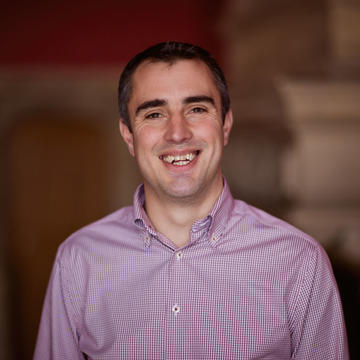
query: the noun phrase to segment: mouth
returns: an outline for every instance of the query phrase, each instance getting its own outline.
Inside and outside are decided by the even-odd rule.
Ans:
[[[177,166],[183,166],[187,165],[191,162],[199,155],[200,151],[195,151],[180,155],[170,155],[172,154],[161,155],[159,158],[163,161],[170,164]]]

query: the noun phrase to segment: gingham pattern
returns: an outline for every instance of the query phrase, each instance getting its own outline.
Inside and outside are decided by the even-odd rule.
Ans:
[[[338,292],[329,261],[323,249],[311,238],[282,221],[244,203],[233,199],[225,182],[223,192],[209,215],[192,226],[190,244],[177,250],[166,238],[154,231],[143,209],[144,196],[142,186],[137,189],[133,207],[124,208],[78,231],[60,246],[47,291],[34,360],[59,359],[187,359],[325,359],[348,359],[346,336]]]

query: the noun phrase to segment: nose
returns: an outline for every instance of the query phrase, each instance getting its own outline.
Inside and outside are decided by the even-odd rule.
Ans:
[[[166,125],[167,126],[165,134],[165,140],[171,143],[181,143],[189,141],[193,135],[189,124],[187,119],[183,116],[179,114],[175,114],[170,117]]]

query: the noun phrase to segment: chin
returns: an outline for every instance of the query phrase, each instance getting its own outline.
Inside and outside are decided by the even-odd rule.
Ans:
[[[193,198],[200,190],[200,186],[192,181],[186,180],[181,181],[177,181],[174,183],[169,185],[166,189],[167,195],[173,198],[179,199],[184,198],[182,199]]]

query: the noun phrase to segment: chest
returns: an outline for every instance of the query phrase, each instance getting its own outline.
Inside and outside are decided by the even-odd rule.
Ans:
[[[277,278],[271,276],[273,269],[267,270],[250,263],[238,256],[215,256],[210,253],[193,252],[181,250],[151,257],[145,254],[137,254],[125,260],[93,265],[88,273],[83,300],[79,340],[81,349],[92,359],[116,359],[121,358],[152,359],[232,359],[236,358],[249,359],[276,359],[289,358],[290,350],[290,342],[285,285],[279,282]]]

